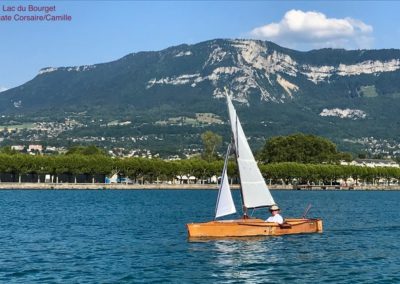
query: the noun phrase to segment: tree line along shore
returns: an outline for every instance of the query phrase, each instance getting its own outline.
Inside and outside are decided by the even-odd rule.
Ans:
[[[106,178],[116,174],[121,178],[128,178],[131,184],[181,184],[187,182],[181,177],[195,177],[190,183],[203,184],[212,183],[211,177],[220,175],[223,165],[222,160],[208,161],[198,158],[170,161],[158,159],[134,158],[113,158],[102,155],[81,155],[77,154],[67,155],[46,156],[18,154],[0,154],[0,183],[51,183],[55,184],[62,183],[81,183],[104,184]],[[360,186],[371,185],[396,186],[400,177],[400,168],[378,167],[374,168],[355,166],[346,166],[335,164],[307,164],[291,162],[283,162],[281,163],[260,163],[259,167],[268,184],[272,185],[308,187]],[[233,184],[237,184],[239,181],[235,163],[231,161],[228,166],[228,174]],[[351,185],[346,183],[352,179]]]
[[[103,149],[92,146],[79,146],[71,147],[66,154],[48,155],[35,155],[23,154],[13,150],[9,147],[0,148],[0,184],[5,187],[5,182],[15,187],[30,187],[30,184],[51,184],[49,188],[63,184],[79,185],[94,188],[103,185],[107,188],[119,186],[106,184],[109,183],[126,183],[121,188],[129,186],[133,188],[159,188],[163,185],[170,188],[181,187],[201,188],[213,187],[218,181],[224,162],[221,156],[216,151],[222,143],[222,137],[212,131],[207,131],[201,135],[203,143],[203,153],[193,158],[178,160],[169,160],[142,158],[117,158],[108,156]],[[340,161],[353,159],[351,154],[339,152],[334,143],[325,138],[298,133],[293,135],[274,137],[266,141],[265,145],[257,155],[261,172],[270,188],[278,187],[285,189],[312,189],[319,188],[323,189],[358,188],[365,189],[392,188],[398,186],[400,177],[400,168],[392,167],[368,167],[340,165]],[[235,161],[231,160],[228,165],[228,174],[231,184],[240,184]]]
[[[134,184],[118,183],[114,184],[96,183],[41,183],[25,182],[21,183],[15,182],[11,183],[7,182],[0,182],[0,190],[218,190],[218,184],[167,184],[163,183],[155,184]],[[361,185],[343,186],[337,185],[333,186],[311,185],[284,185],[277,184],[268,186],[270,190],[307,190],[317,191],[334,190],[345,191],[349,190],[358,191],[396,191],[400,190],[399,184],[385,185]],[[236,190],[240,188],[238,184],[232,184],[231,189]]]

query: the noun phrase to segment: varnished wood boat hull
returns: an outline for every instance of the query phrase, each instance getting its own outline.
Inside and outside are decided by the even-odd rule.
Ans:
[[[323,229],[323,223],[321,219],[286,219],[284,224],[280,225],[276,223],[270,223],[260,219],[240,219],[236,220],[230,220],[214,221],[203,223],[195,223],[187,224],[188,233],[190,238],[212,238],[235,237],[264,236],[273,236],[293,234],[314,233],[322,233]]]

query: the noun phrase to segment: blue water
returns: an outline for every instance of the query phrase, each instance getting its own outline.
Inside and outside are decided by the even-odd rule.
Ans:
[[[200,242],[188,242],[185,223],[211,220],[217,191],[162,191],[0,191],[0,283],[9,283],[323,283],[400,283],[400,216],[399,212],[400,192],[274,191],[273,195],[282,208],[284,216],[299,217],[310,202],[313,206],[309,215],[324,218],[324,234],[300,235],[233,240],[219,240]],[[267,218],[266,212],[258,211],[254,215]]]

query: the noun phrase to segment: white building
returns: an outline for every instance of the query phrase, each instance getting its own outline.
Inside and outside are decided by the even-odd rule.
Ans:
[[[181,176],[176,176],[176,179],[179,184],[195,184],[197,182],[197,178],[195,176],[191,176],[183,175]]]
[[[11,150],[19,151],[23,151],[25,147],[26,146],[20,145],[12,145],[11,148]]]
[[[29,144],[28,150],[29,152],[36,151],[42,152],[43,150],[43,146],[41,145],[37,145],[31,144],[30,146]]]
[[[372,168],[379,167],[391,167],[400,168],[399,164],[393,161],[394,160],[384,159],[357,159],[351,162],[346,162],[342,161],[341,164],[342,165],[351,165],[355,166],[372,167]]]

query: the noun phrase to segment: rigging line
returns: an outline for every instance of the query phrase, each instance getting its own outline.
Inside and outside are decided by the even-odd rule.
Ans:
[[[307,214],[308,214],[308,213],[312,206],[311,203],[310,203],[305,210],[302,216],[303,219],[305,219]]]
[[[233,139],[235,144],[233,144],[234,148],[234,152],[237,166],[239,175],[240,191],[242,206],[243,218],[247,218],[247,208],[245,205],[243,190],[243,186],[241,177],[240,168],[238,164],[238,160],[239,156],[238,151],[238,142],[239,144],[238,137],[238,131],[237,127],[239,123],[237,114],[232,102],[231,101],[229,96],[228,94],[226,95],[228,110],[229,117],[232,133]],[[235,123],[236,128],[235,132],[233,128],[233,123]],[[233,120],[233,116],[235,116],[236,120],[236,124]],[[236,138],[235,136],[236,133]]]
[[[236,120],[236,144],[237,158],[239,158],[239,151],[238,146],[239,148],[238,129],[238,117],[236,112],[235,110]]]

